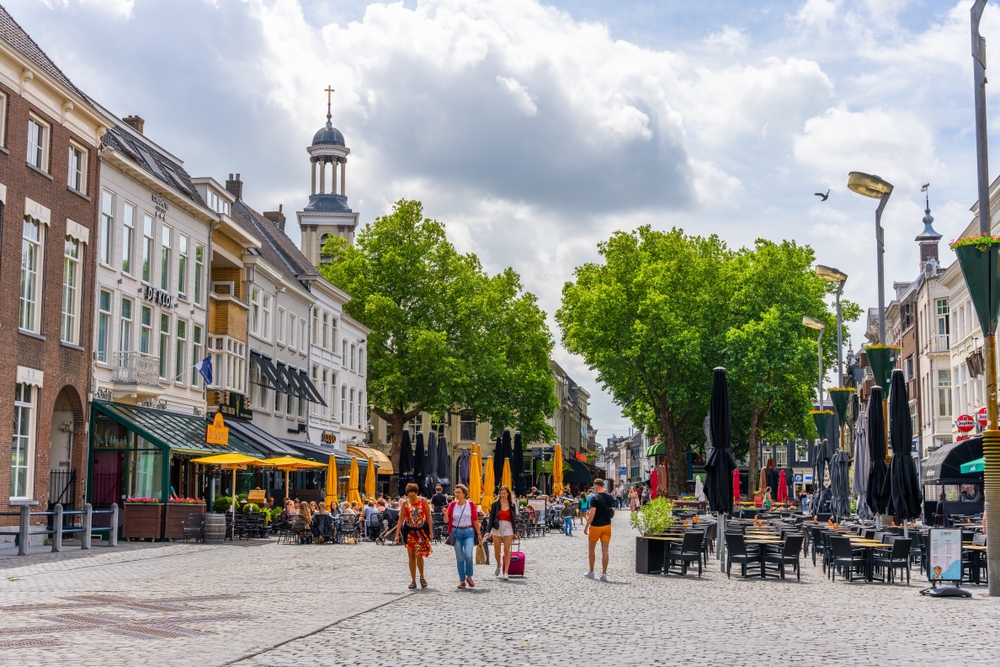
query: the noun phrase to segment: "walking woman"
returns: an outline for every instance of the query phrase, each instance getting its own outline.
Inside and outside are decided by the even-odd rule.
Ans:
[[[508,486],[500,486],[499,495],[492,505],[490,513],[490,532],[493,537],[494,551],[497,564],[495,575],[503,580],[507,580],[512,544],[514,536],[514,525],[517,515],[517,504]],[[501,560],[501,541],[503,546],[503,557]]]
[[[585,489],[580,493],[578,505],[578,514],[584,522],[584,526],[586,521],[585,517],[589,514],[590,504],[589,497]]]
[[[637,511],[639,507],[640,496],[637,487],[632,487],[629,492],[628,496],[629,500],[630,510],[633,512]]]
[[[463,484],[457,484],[454,489],[455,499],[448,506],[446,510],[446,517],[448,528],[448,532],[455,549],[459,579],[458,589],[475,588],[475,583],[472,577],[474,561],[474,547],[481,542],[480,525],[477,508],[475,504],[468,501],[468,488]]]
[[[424,577],[424,558],[431,554],[431,538],[433,531],[431,511],[426,500],[419,496],[419,485],[410,482],[406,487],[407,499],[403,501],[395,537],[397,542],[403,541],[407,549],[409,568],[411,576],[411,583],[407,588],[415,590],[417,571],[419,570],[421,588],[426,588],[428,584]]]

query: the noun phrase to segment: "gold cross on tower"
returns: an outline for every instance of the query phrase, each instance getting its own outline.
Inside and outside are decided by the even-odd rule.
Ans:
[[[328,93],[328,105],[331,104],[331,96],[334,91],[335,93],[335,91],[332,87],[328,85],[327,89],[324,91]]]

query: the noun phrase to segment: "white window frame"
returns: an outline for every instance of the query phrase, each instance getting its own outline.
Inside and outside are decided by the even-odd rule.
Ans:
[[[272,300],[272,296],[265,291],[261,296],[261,312],[262,316],[261,329],[261,337],[268,341],[271,341],[271,320],[273,305]]]
[[[350,369],[354,372],[356,369],[355,359],[356,357],[356,345],[352,343],[350,347]]]
[[[204,244],[196,243],[195,248],[194,279],[194,292],[193,297],[194,303],[201,305],[203,297],[202,294],[203,290],[204,276],[205,248]]]
[[[347,405],[346,401],[347,393],[347,386],[342,384],[341,389],[341,403],[340,420],[342,424],[346,424],[344,417],[347,413]]]
[[[346,338],[342,342],[342,363],[346,368],[347,362],[348,342]]]
[[[135,267],[135,222],[137,214],[137,207],[126,200],[123,206],[123,236],[121,270],[123,274],[133,276]]]
[[[124,353],[131,351],[131,347],[133,331],[133,323],[135,304],[134,299],[127,297],[122,297],[120,303],[119,326],[119,340],[118,351]],[[126,363],[125,359],[122,359],[122,364]]]
[[[190,365],[191,371],[191,386],[197,388],[201,386],[203,379],[200,373],[193,367],[202,360],[204,332],[202,326],[195,324],[192,328],[192,360]]]
[[[64,249],[62,302],[60,336],[62,342],[76,345],[80,343],[82,287],[80,283],[82,275],[81,271],[83,254],[85,247],[82,241],[71,236],[66,236]]]
[[[6,147],[6,128],[7,106],[7,95],[0,91],[0,146]]]
[[[459,442],[475,442],[476,432],[478,427],[478,423],[473,412],[467,412],[460,413],[459,426]],[[466,428],[465,424],[472,424],[472,438],[467,438],[465,432]]]
[[[250,332],[255,335],[259,335],[260,322],[261,318],[260,312],[261,306],[260,302],[262,290],[259,287],[252,285],[250,289]]]
[[[68,149],[68,163],[67,186],[74,191],[81,194],[86,195],[87,187],[87,174],[89,153],[88,150],[73,140],[70,139]],[[77,155],[80,157],[77,161]]]
[[[323,350],[328,349],[329,337],[329,313],[324,311],[322,314],[322,334],[320,346]]]
[[[154,253],[155,237],[155,225],[154,218],[145,212],[143,214],[143,234],[142,261],[140,269],[140,277],[143,283],[149,284],[153,284],[153,269],[152,258]]]
[[[100,264],[112,268],[114,255],[114,229],[115,211],[117,203],[116,193],[106,189],[101,190],[99,242],[98,260]]]
[[[358,401],[357,405],[358,411],[358,428],[362,428],[364,425],[364,419],[365,405],[363,400],[364,392],[360,390],[358,392]]]
[[[140,336],[138,349],[141,354],[152,355],[153,343],[152,337],[153,331],[152,323],[153,321],[153,307],[143,304],[140,308]]]
[[[293,313],[289,313],[288,320],[287,345],[289,349],[294,350],[296,346],[295,340],[296,334],[296,318]]]
[[[27,163],[45,173],[49,173],[49,149],[51,130],[50,124],[46,122],[31,112],[28,119],[28,134],[26,159]],[[40,129],[41,134],[40,138],[32,136],[33,130],[33,125]],[[39,140],[41,145],[37,144]]]
[[[312,328],[310,338],[310,342],[311,346],[316,346],[318,337],[320,332],[319,329],[319,309],[312,309]]]
[[[177,281],[177,289],[178,297],[187,301],[187,275],[189,267],[188,262],[190,243],[189,237],[183,234],[178,234],[178,258]]]
[[[299,350],[301,354],[306,354],[308,346],[307,320],[299,317]]]
[[[110,363],[110,348],[111,340],[113,335],[111,326],[113,303],[113,293],[110,289],[99,289],[97,304],[98,314],[95,329],[96,343],[95,341],[97,363],[106,364]],[[107,308],[104,308],[102,302],[105,296],[107,297]],[[102,329],[103,331],[103,343],[102,340]]]
[[[160,288],[165,291],[168,291],[170,287],[170,270],[171,262],[170,257],[172,245],[172,235],[173,229],[167,225],[162,225],[161,230],[161,256],[160,269],[161,273],[160,280]]]
[[[18,382],[15,386],[14,405],[14,429],[12,437],[9,499],[31,499],[33,495],[35,454],[37,431],[37,386]],[[15,454],[20,452],[24,455],[16,458],[22,462],[15,465]],[[23,469],[23,477],[15,473]],[[24,395],[27,391],[27,401]]]
[[[276,328],[276,340],[278,344],[283,345],[285,344],[285,325],[286,309],[278,307],[277,309]]]
[[[171,316],[167,313],[161,311],[159,320],[158,337],[158,352],[159,356],[158,369],[159,378],[163,381],[167,381],[169,372],[171,327]]]
[[[22,256],[20,280],[19,319],[19,329],[37,334],[41,334],[42,278],[44,271],[44,262],[45,236],[47,231],[45,223],[29,215],[25,215],[22,230]],[[37,240],[26,235],[29,228],[37,228]],[[29,257],[35,257],[34,265],[25,264],[30,261]],[[34,246],[34,254],[30,252]]]
[[[181,318],[175,318],[175,355],[174,382],[178,384],[184,384],[187,363],[187,348],[188,322]]]
[[[365,351],[363,347],[358,347],[358,373],[362,376],[366,375],[365,360]]]

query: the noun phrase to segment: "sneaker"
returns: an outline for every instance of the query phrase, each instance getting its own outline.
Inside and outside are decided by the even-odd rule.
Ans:
[[[500,579],[505,581],[509,579],[508,575],[507,573],[503,573]]]
[[[595,575],[593,571],[587,572],[584,576],[589,579],[594,579],[595,577]]]
[[[495,570],[495,577],[500,577],[501,573],[501,567],[498,565]]]
[[[599,578],[599,580],[603,582],[607,582],[608,580],[608,578],[606,574],[604,573],[602,573]]]
[[[465,589],[466,587],[466,583],[467,582],[463,581],[459,583],[457,587],[459,589]]]
[[[469,588],[475,588],[475,584],[472,578],[467,576],[466,581],[466,582]]]

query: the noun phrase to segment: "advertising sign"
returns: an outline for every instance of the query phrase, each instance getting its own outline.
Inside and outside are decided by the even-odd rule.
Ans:
[[[626,466],[619,466],[618,471],[618,476],[623,477],[627,475],[627,470]]]
[[[988,416],[986,407],[982,407],[977,413],[977,420],[980,425],[985,428],[988,424]]]
[[[813,475],[811,474],[805,474],[804,477],[804,482],[807,483],[812,483],[813,481]]]
[[[959,431],[964,433],[969,432],[975,429],[975,422],[972,416],[967,414],[962,414],[957,417],[955,421],[956,427]]]
[[[793,476],[794,483],[803,483],[803,474],[799,473],[795,473]]]
[[[211,444],[224,445],[228,446],[229,429],[225,425],[222,413],[216,413],[212,423],[206,425],[206,443]]]
[[[528,501],[528,505],[532,507],[535,511],[538,523],[544,523],[547,504],[546,499],[536,498],[530,498]]]
[[[961,529],[931,529],[930,535],[929,578],[934,582],[960,582],[962,578],[962,536]]]

